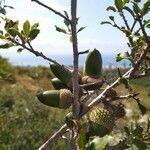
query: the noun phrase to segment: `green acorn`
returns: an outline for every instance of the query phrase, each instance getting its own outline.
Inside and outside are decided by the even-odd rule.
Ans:
[[[61,109],[66,109],[70,107],[72,103],[72,94],[70,90],[66,89],[63,89],[59,90],[51,90],[42,92],[38,92],[37,95],[37,99],[38,97],[39,101],[46,105],[53,107],[57,107]]]
[[[82,84],[86,84],[84,87],[84,89],[88,91],[89,90],[97,90],[98,89],[103,85],[104,81],[104,80],[92,78],[88,76],[84,76],[82,79]]]
[[[68,70],[62,66],[55,64],[50,64],[50,67],[53,74],[66,85],[69,87],[72,87],[72,73]]]
[[[52,84],[55,89],[58,90],[63,89],[68,87],[62,82],[62,81],[57,78],[53,78],[51,81]]]
[[[108,111],[108,110],[103,108],[95,107],[89,114],[89,119],[88,130],[88,134],[91,136],[98,136],[102,137],[111,132],[115,124],[115,117],[112,112]]]
[[[87,56],[85,63],[84,71],[84,75],[85,75],[89,76],[93,78],[97,78],[101,77],[102,71],[102,58],[100,52],[96,49],[94,49],[94,50],[90,52]]]

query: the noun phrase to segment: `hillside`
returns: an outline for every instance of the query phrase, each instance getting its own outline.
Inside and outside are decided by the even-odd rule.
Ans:
[[[35,96],[37,91],[42,89],[44,90],[48,90],[53,88],[51,84],[50,80],[53,76],[49,68],[42,66],[33,67],[27,66],[28,67],[20,66],[14,66],[10,64],[8,60],[0,57],[0,149],[3,150],[33,150],[38,148],[52,133],[59,128],[64,121],[65,116],[69,110],[65,111],[52,108],[45,106],[38,101]],[[140,98],[145,106],[150,110],[150,80],[147,78],[140,80],[135,80],[130,84],[133,88],[135,87],[140,94]],[[117,76],[116,68],[112,70],[104,70],[104,75],[106,75],[106,78],[110,80],[110,79],[114,80]],[[64,145],[66,150],[69,149],[67,146],[65,139],[61,139],[58,144],[54,144],[52,150],[61,150]],[[135,103],[128,103],[124,102],[129,108],[132,107],[134,108],[134,112],[137,112],[133,116],[139,115],[139,111],[137,111],[137,107]],[[118,93],[125,94],[125,90],[123,93],[123,87],[119,85],[118,89]]]

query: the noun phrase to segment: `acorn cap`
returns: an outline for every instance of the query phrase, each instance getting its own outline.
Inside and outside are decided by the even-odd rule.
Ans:
[[[96,49],[94,49],[94,50],[90,52],[87,56],[85,63],[84,71],[84,75],[87,75],[93,78],[99,78],[101,76],[102,72],[102,58],[100,52]]]
[[[72,102],[72,95],[71,91],[70,91],[67,89],[62,89],[60,90],[51,90],[42,92],[38,92],[37,95],[37,99],[38,97],[39,101],[48,106],[53,107],[57,107],[61,109],[65,109],[70,107]]]
[[[63,89],[68,87],[62,82],[62,81],[57,78],[53,78],[51,81],[52,84],[55,89],[58,90]]]
[[[115,117],[113,113],[104,108],[96,107],[89,113],[89,120],[94,123],[98,124],[106,128],[111,131],[113,128],[115,124]]]
[[[72,87],[72,74],[68,69],[63,66],[62,66],[55,64],[50,64],[50,67],[53,74],[66,85],[69,87]]]
[[[98,79],[92,78],[88,76],[84,76],[82,79],[82,84],[88,84],[84,86],[84,89],[88,91],[89,90],[97,90],[98,89],[103,85],[104,81],[100,79]]]
[[[60,92],[60,97],[59,108],[65,109],[63,108],[69,108],[71,105],[73,100],[73,96],[70,90],[66,89],[61,89]]]

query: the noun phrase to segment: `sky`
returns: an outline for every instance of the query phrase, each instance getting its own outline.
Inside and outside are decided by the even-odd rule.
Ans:
[[[72,46],[67,35],[55,31],[55,25],[62,27],[64,26],[63,19],[46,9],[40,6],[36,3],[29,0],[12,0],[10,1],[6,0],[6,4],[14,7],[16,9],[7,9],[7,17],[15,20],[19,20],[20,26],[22,25],[24,21],[28,20],[32,23],[39,22],[40,33],[36,39],[32,43],[33,47],[37,50],[42,52],[49,57],[53,59],[59,58],[63,60],[70,57],[72,60]],[[106,9],[109,5],[113,5],[113,0],[105,1],[107,0],[78,0],[78,9],[77,13],[79,18],[80,16],[78,27],[79,28],[83,26],[87,26],[87,28],[78,34],[78,41],[79,51],[83,51],[88,49],[92,50],[95,48],[99,50],[103,55],[115,55],[121,51],[127,51],[128,49],[126,43],[126,39],[123,34],[116,29],[108,25],[100,25],[100,22],[104,20],[108,20],[108,16],[112,14],[108,12],[107,13]],[[44,63],[40,58],[37,59],[34,55],[29,52],[25,51],[19,54],[17,53],[15,48],[7,50],[0,50],[0,55],[9,58],[11,62],[16,64],[25,65],[29,63],[37,63],[42,61]],[[70,0],[40,0],[44,3],[61,12],[66,11],[70,14]],[[120,22],[119,18],[118,20],[119,24]]]

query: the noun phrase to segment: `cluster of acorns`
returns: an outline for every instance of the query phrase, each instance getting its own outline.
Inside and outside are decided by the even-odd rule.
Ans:
[[[37,93],[37,97],[39,101],[48,106],[62,109],[66,109],[70,107],[73,101],[72,86],[72,72],[63,66],[60,65],[55,63],[56,64],[50,64],[50,66],[52,73],[56,76],[51,81],[52,84],[55,89],[56,90],[51,90]],[[124,115],[124,108],[119,105],[115,107],[116,111],[112,112],[108,110],[105,108],[95,107],[97,108],[92,109],[88,115],[88,122],[85,123],[84,126],[86,130],[88,135],[93,136],[99,136],[101,137],[111,132],[115,124],[115,120],[120,117]],[[83,77],[79,72],[79,83],[80,85],[84,85],[82,89],[80,89],[79,96],[80,98],[83,94],[82,90],[90,91],[91,90],[96,90],[100,88],[103,84],[104,82],[102,78],[102,58],[100,52],[96,49],[94,49],[94,50],[88,53],[85,63],[83,74]],[[111,96],[111,98],[114,91],[115,90],[111,91],[107,92],[105,96],[107,97]],[[116,114],[122,114],[117,116]],[[114,95],[116,96],[116,92],[115,94]]]
[[[55,90],[51,90],[37,93],[37,98],[38,98],[40,102],[51,107],[56,107],[62,109],[66,109],[70,107],[72,103],[73,99],[72,90],[72,72],[63,66],[62,66],[58,64],[50,64],[50,68],[52,72],[55,76],[56,77],[51,80],[52,85],[54,86]],[[94,50],[88,53],[85,63],[84,70],[84,74],[82,77],[80,73],[79,74],[79,82],[80,86],[82,84],[86,85],[83,88],[85,90],[95,90],[101,87],[103,83],[103,80],[101,79],[102,69],[102,58],[100,52],[96,49],[94,49]],[[82,95],[82,89],[80,91],[80,98]],[[91,83],[95,83],[96,84],[91,84]]]

